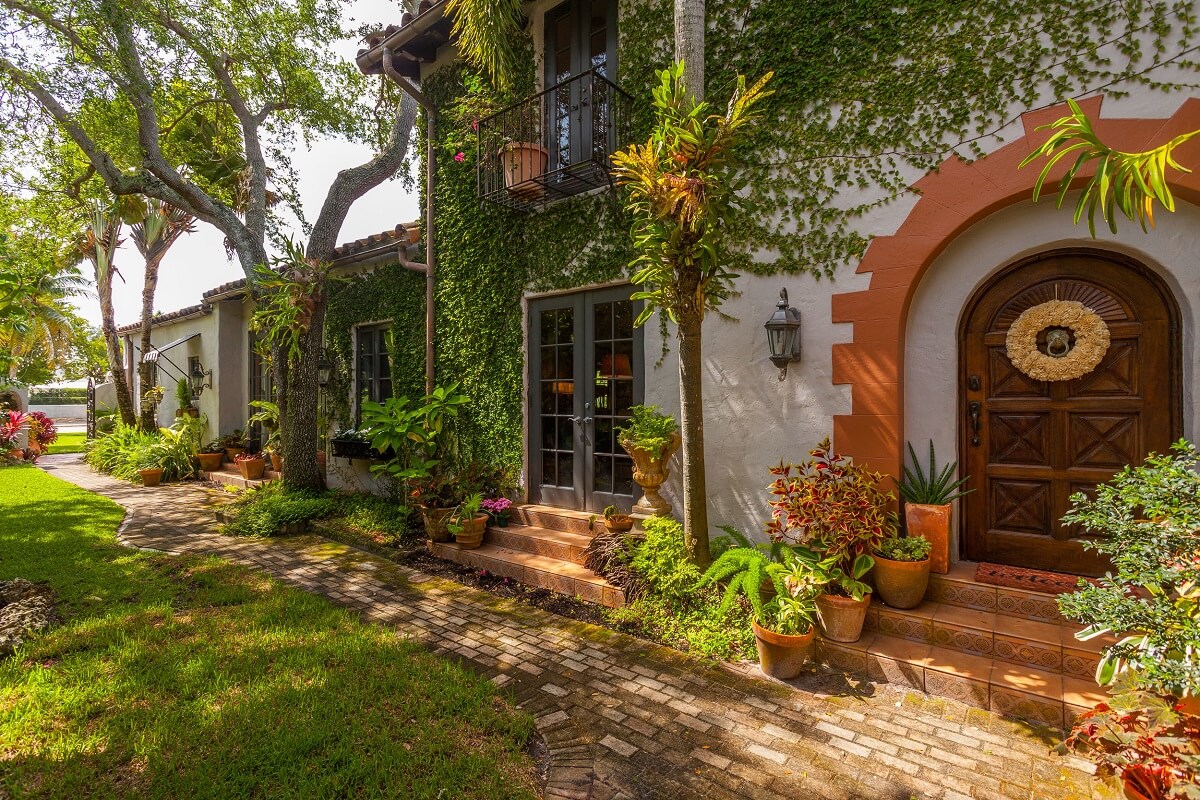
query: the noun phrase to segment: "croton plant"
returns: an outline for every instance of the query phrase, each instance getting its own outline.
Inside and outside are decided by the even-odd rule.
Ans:
[[[895,499],[893,494],[879,488],[885,476],[855,464],[841,454],[835,453],[828,437],[809,453],[810,459],[800,464],[781,464],[771,469],[774,480],[769,487],[772,518],[764,528],[772,540],[801,545],[827,557],[836,557],[838,566],[847,573],[852,573],[854,563],[861,555],[870,554],[884,538],[896,534],[897,519],[891,508]]]

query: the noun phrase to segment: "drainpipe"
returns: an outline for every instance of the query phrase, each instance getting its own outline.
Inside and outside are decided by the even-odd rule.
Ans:
[[[424,268],[426,283],[426,388],[427,394],[433,393],[435,373],[434,366],[435,290],[435,235],[434,206],[435,162],[435,108],[423,94],[406,78],[395,69],[392,50],[385,46],[382,50],[382,64],[384,73],[421,106],[426,117],[427,136],[426,171],[426,261]],[[405,263],[402,256],[400,262]]]

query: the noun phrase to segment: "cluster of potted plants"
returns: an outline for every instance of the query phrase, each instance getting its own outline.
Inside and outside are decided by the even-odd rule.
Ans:
[[[196,405],[189,381],[184,378],[180,378],[176,383],[176,405],[175,418],[178,419],[186,415],[195,418],[199,418],[199,409]]]
[[[259,410],[247,420],[248,424],[259,424],[268,435],[264,447],[264,456],[269,458],[272,470],[276,472],[282,472],[282,457],[279,407],[275,402],[259,400],[249,403],[253,407]]]

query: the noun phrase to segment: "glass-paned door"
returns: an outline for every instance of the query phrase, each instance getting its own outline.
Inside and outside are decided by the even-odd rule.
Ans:
[[[632,463],[617,441],[616,430],[628,420],[631,407],[642,402],[644,394],[644,365],[642,331],[632,326],[641,305],[628,300],[632,289],[621,287],[533,301],[530,307],[530,369],[531,499],[536,502],[568,508],[598,512],[611,503],[628,510],[636,500]]]
[[[605,105],[610,101],[606,92],[598,97],[590,97],[591,83],[585,80],[569,81],[573,77],[592,69],[611,80],[615,71],[617,0],[570,0],[546,13],[545,86],[549,91],[546,108],[551,171],[593,159],[593,148],[601,151],[601,159],[607,152],[608,142],[593,142],[593,116],[602,113],[601,119],[607,119],[607,108],[592,108],[593,104]]]

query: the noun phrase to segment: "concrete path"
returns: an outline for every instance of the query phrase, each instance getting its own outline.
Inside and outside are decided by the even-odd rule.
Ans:
[[[805,679],[805,690],[761,679],[752,668],[717,665],[607,629],[574,621],[419,572],[315,536],[249,541],[218,534],[211,510],[221,495],[196,486],[180,485],[148,490],[91,472],[76,456],[51,456],[38,463],[51,474],[116,500],[130,512],[119,535],[127,545],[175,553],[213,554],[262,569],[287,584],[322,595],[447,656],[460,659],[511,694],[536,720],[552,755],[546,798],[799,798],[921,800],[975,798],[1065,799],[1117,797],[1116,793],[1093,776],[1088,762],[1051,755],[1054,732],[1035,730],[981,710],[885,685],[851,685],[837,675]]]

